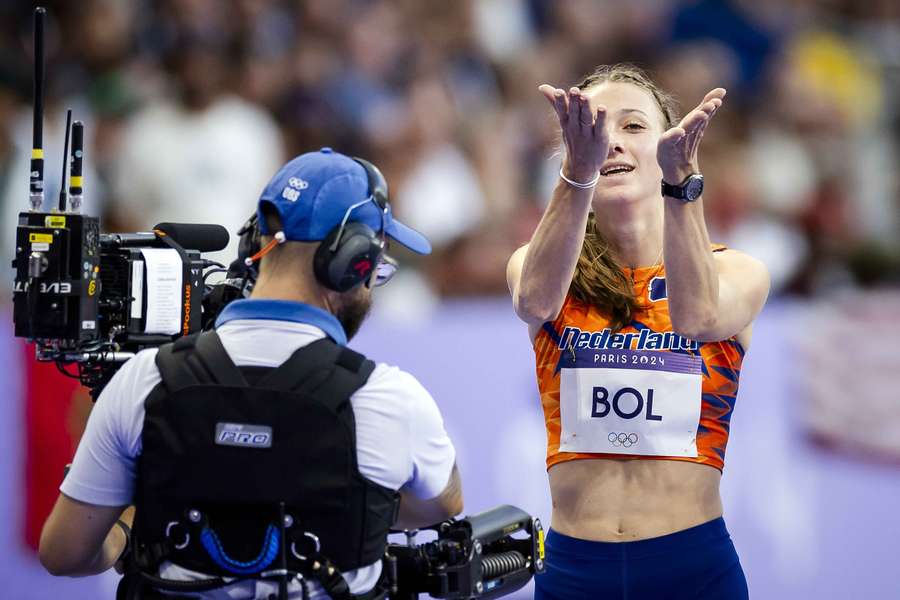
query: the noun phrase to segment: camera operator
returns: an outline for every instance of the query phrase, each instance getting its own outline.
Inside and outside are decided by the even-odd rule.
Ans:
[[[397,266],[385,253],[388,238],[422,255],[431,251],[426,238],[393,219],[382,175],[371,164],[325,149],[290,160],[270,181],[259,199],[258,214],[262,248],[250,260],[261,260],[251,299],[233,301],[218,316],[215,331],[182,338],[157,350],[144,350],[120,369],[99,397],[54,508],[41,532],[40,561],[54,575],[85,576],[123,565],[126,573],[119,597],[155,598],[175,593],[206,598],[344,597],[377,598],[388,528],[417,528],[455,515],[462,511],[462,492],[453,448],[433,398],[412,375],[384,364],[375,364],[345,347],[367,315],[373,287],[385,283]],[[160,586],[162,580],[221,582],[217,589]]]

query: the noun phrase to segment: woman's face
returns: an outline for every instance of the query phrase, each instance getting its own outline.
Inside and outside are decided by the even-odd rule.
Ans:
[[[652,95],[637,85],[620,82],[606,82],[588,90],[587,94],[594,113],[598,105],[604,105],[607,110],[606,128],[609,134],[609,146],[607,158],[601,168],[601,175],[595,190],[595,204],[601,206],[617,201],[633,202],[651,198],[660,199],[660,184],[662,173],[656,159],[657,141],[664,131],[664,117]]]

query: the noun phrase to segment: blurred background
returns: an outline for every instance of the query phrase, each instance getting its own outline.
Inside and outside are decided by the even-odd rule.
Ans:
[[[900,517],[900,212],[900,4],[893,0],[466,0],[435,2],[416,0],[48,0],[45,136],[47,198],[57,197],[66,107],[86,124],[85,212],[101,215],[104,231],[144,231],[161,221],[212,222],[235,231],[251,212],[264,183],[289,157],[324,146],[370,159],[386,174],[396,215],[428,236],[436,250],[429,258],[399,253],[403,268],[391,285],[379,290],[375,313],[355,345],[373,358],[397,364],[419,377],[436,397],[459,449],[469,513],[501,503],[518,504],[549,522],[543,426],[528,339],[510,307],[503,269],[512,251],[528,240],[558,179],[557,125],[537,86],[544,82],[567,88],[599,64],[627,61],[644,67],[689,110],[714,86],[727,87],[728,99],[704,138],[700,161],[708,184],[704,197],[711,238],[762,259],[772,272],[773,287],[745,364],[723,484],[727,519],[755,598],[900,598]],[[87,396],[12,337],[10,293],[0,296],[0,361],[8,366],[8,393],[0,408],[0,514],[7,516],[1,537],[4,598],[111,598],[116,578],[54,579],[43,573],[34,555],[40,528],[55,498],[63,464],[71,458],[91,405]],[[0,258],[8,265],[13,255],[16,214],[26,208],[31,135],[32,3],[16,0],[0,3],[0,204],[5,225],[0,232]],[[237,239],[219,258],[232,259]]]

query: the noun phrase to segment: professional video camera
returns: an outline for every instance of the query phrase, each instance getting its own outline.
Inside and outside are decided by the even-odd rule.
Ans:
[[[65,159],[58,206],[49,212],[43,212],[44,190],[42,134],[43,110],[43,36],[44,8],[35,9],[34,128],[30,178],[30,211],[19,214],[16,238],[14,304],[15,336],[35,341],[38,361],[54,361],[65,374],[79,378],[95,397],[120,366],[142,348],[163,345],[176,337],[209,328],[223,305],[248,293],[253,284],[252,272],[234,261],[225,281],[211,287],[205,280],[213,272],[226,272],[224,266],[203,258],[200,253],[225,249],[230,238],[222,226],[163,223],[146,233],[100,234],[99,218],[80,214],[83,194],[83,124],[77,120],[73,125],[68,110],[64,156],[68,153],[70,130],[72,141],[67,207]],[[77,375],[67,371],[65,365],[76,364]]]
[[[540,521],[514,506],[503,505],[488,511],[459,520],[446,521],[434,527],[439,537],[434,541],[415,546],[410,535],[410,545],[389,544],[387,551],[386,566],[390,598],[397,600],[411,600],[417,598],[419,593],[426,593],[435,598],[459,599],[476,598],[494,598],[509,594],[527,584],[533,575],[544,571],[544,535]]]

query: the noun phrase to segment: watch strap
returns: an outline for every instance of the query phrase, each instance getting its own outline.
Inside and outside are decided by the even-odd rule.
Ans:
[[[685,203],[694,201],[701,195],[703,188],[703,178],[701,174],[696,172],[690,174],[678,185],[673,185],[669,184],[663,179],[661,183],[661,189],[663,196],[667,196],[676,199],[678,199]],[[689,194],[688,190],[695,181],[699,185],[699,189],[696,194]]]
[[[684,182],[680,185],[673,185],[669,184],[664,180],[661,181],[661,191],[663,196],[670,197],[681,200],[685,200],[686,198]]]

